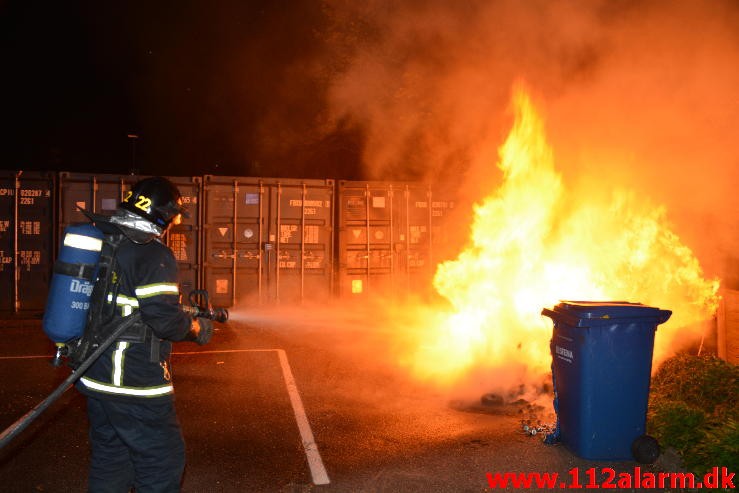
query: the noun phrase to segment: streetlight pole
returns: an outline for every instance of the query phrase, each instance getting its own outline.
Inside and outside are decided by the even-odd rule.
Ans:
[[[128,134],[127,137],[131,140],[132,156],[132,160],[130,172],[131,175],[135,175],[139,173],[136,167],[136,142],[139,136],[135,134]]]

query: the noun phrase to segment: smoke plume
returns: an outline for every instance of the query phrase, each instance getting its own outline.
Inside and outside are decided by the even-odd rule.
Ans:
[[[739,114],[739,5],[733,0],[687,1],[526,1],[504,0],[463,2],[429,1],[391,2],[387,1],[353,2],[328,0],[324,6],[332,27],[323,35],[328,49],[324,75],[329,86],[325,125],[352,123],[363,135],[362,158],[367,179],[409,179],[454,184],[461,206],[478,200],[493,191],[501,179],[495,164],[498,150],[510,125],[511,116],[506,110],[514,81],[524,79],[536,94],[538,106],[544,110],[557,167],[572,190],[582,194],[605,193],[616,187],[631,188],[665,206],[678,234],[698,255],[708,275],[718,275],[736,289],[739,279],[729,271],[739,246],[739,201],[731,192],[739,183],[739,157],[736,128]]]

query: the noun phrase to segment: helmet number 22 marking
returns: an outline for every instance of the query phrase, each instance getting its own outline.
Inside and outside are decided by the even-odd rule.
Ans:
[[[152,203],[151,199],[142,195],[139,195],[134,206],[146,212],[149,211]],[[131,196],[133,192],[131,191],[127,191],[123,202],[127,202]]]

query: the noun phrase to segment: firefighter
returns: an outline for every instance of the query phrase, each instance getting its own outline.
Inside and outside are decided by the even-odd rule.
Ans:
[[[88,483],[88,492],[128,492],[133,487],[137,493],[179,491],[185,464],[185,447],[174,405],[174,392],[169,359],[172,341],[194,341],[201,345],[206,344],[212,336],[212,321],[201,318],[193,319],[179,307],[178,274],[174,254],[160,239],[170,225],[179,223],[184,210],[180,193],[174,184],[162,177],[153,177],[138,181],[126,195],[109,221],[117,226],[124,236],[116,251],[114,273],[107,289],[107,300],[115,311],[114,322],[139,310],[142,319],[125,332],[84,374],[74,386],[87,397],[91,459]]]

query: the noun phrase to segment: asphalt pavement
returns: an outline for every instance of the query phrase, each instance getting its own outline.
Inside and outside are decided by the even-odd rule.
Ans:
[[[492,490],[489,480],[497,472],[558,473],[557,488],[571,485],[575,473],[583,484],[589,479],[588,471],[595,471],[595,482],[607,480],[609,468],[618,472],[675,470],[676,462],[664,454],[654,465],[640,465],[634,462],[598,462],[581,459],[561,445],[544,445],[541,434],[532,437],[522,430],[522,421],[552,414],[550,409],[535,408],[525,401],[483,403],[478,396],[455,398],[413,380],[389,358],[388,340],[376,324],[361,322],[361,315],[347,324],[332,324],[330,319],[307,320],[298,313],[289,317],[233,318],[227,325],[218,324],[212,343],[202,348],[189,342],[176,344],[172,362],[178,412],[187,446],[187,464],[182,492],[475,492]],[[0,489],[4,492],[85,492],[88,461],[85,399],[72,388],[0,452]],[[52,391],[69,373],[69,368],[53,368],[49,363],[54,348],[41,331],[40,320],[5,320],[0,326],[0,428],[8,427]],[[509,486],[505,491],[534,491],[538,489]],[[623,487],[618,491],[642,491]]]

